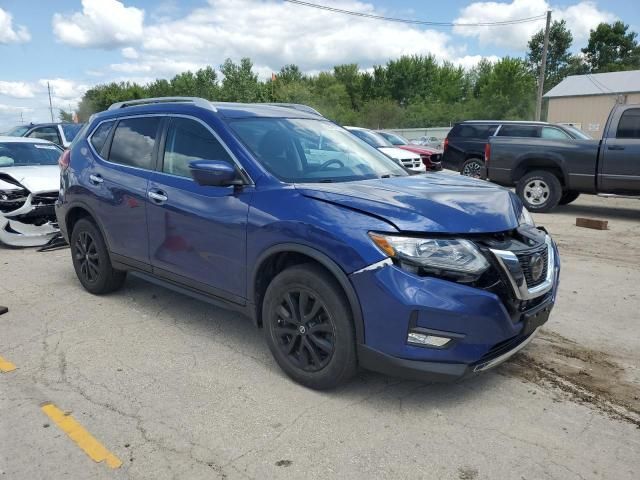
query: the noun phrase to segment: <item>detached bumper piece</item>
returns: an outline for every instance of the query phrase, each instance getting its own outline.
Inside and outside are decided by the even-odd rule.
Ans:
[[[0,204],[0,244],[20,247],[41,246],[46,244],[59,233],[57,221],[54,209],[54,204],[57,197],[57,192],[48,192],[36,194],[23,191],[22,196],[12,192],[4,192]]]

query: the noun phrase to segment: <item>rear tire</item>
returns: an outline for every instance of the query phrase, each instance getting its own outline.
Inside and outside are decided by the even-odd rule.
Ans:
[[[464,162],[460,170],[461,175],[482,179],[485,177],[485,169],[484,160],[477,158],[471,158]]]
[[[575,191],[564,191],[559,201],[559,205],[567,205],[571,203],[577,199],[580,195],[580,193]]]
[[[262,307],[263,326],[267,343],[276,361],[283,371],[294,380],[310,388],[321,390],[334,388],[346,382],[355,374],[357,367],[357,359],[354,330],[351,312],[343,293],[332,276],[319,266],[308,263],[288,268],[277,275],[267,288]]]
[[[106,294],[121,288],[126,278],[126,272],[117,270],[112,267],[106,244],[100,231],[92,221],[82,218],[74,226],[70,240],[70,245],[73,265],[79,280],[86,290],[94,294]]]
[[[553,173],[542,170],[527,172],[518,182],[516,188],[516,192],[528,210],[532,212],[545,213],[550,211],[557,206],[562,194],[562,187],[560,181]]]

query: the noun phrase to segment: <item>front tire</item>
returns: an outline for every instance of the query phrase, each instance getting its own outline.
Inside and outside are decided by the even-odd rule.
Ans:
[[[335,279],[319,266],[312,264],[303,264],[288,268],[277,275],[267,288],[262,308],[263,325],[267,342],[273,356],[283,371],[295,381],[311,388],[320,390],[334,388],[346,382],[356,373],[357,361],[354,330],[351,311],[342,291],[336,284]]]
[[[79,280],[86,290],[94,294],[106,294],[118,289],[123,285],[127,272],[116,270],[112,267],[106,244],[101,233],[94,223],[87,219],[83,218],[74,225],[70,240],[72,259],[73,265]]]
[[[575,191],[565,191],[562,195],[559,201],[559,205],[567,205],[571,203],[577,199],[580,195],[580,193]]]
[[[557,206],[562,195],[562,187],[560,182],[556,175],[547,171],[539,170],[526,173],[517,184],[516,188],[516,192],[528,210],[532,212],[545,213],[550,211]]]
[[[476,158],[471,158],[464,162],[460,170],[461,175],[468,176],[474,178],[484,178],[484,174],[485,166],[483,160]]]

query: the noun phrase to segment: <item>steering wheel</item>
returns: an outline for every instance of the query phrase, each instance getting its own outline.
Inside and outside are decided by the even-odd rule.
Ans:
[[[338,164],[339,168],[344,168],[344,164],[341,160],[337,159],[332,159],[323,163],[319,168],[319,170],[323,170],[330,165],[334,164]]]

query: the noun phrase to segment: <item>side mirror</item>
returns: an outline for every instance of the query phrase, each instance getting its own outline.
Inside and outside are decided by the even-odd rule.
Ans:
[[[197,160],[189,163],[190,172],[193,178],[199,185],[206,186],[221,186],[238,185],[242,183],[238,178],[237,172],[234,166],[225,161],[211,160]]]

